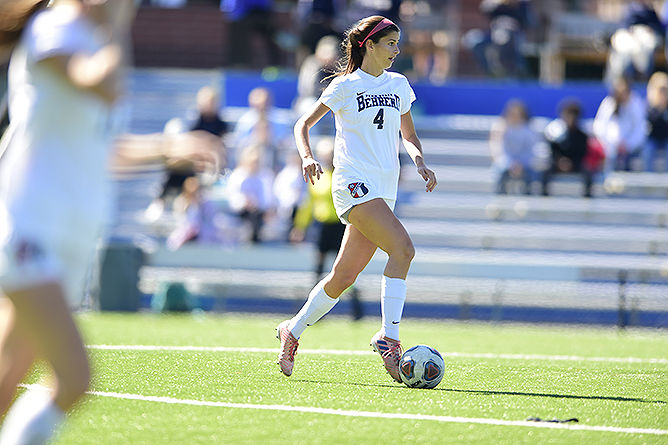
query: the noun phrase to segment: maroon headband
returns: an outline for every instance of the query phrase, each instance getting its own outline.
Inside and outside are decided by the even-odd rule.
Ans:
[[[368,38],[372,36],[374,34],[388,27],[393,25],[395,26],[397,25],[390,20],[386,18],[383,18],[371,31],[360,43],[359,46],[362,47]]]

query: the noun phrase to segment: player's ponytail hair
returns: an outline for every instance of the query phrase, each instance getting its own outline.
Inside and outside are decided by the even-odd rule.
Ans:
[[[384,17],[376,15],[364,18],[355,24],[345,32],[345,38],[342,44],[344,57],[340,62],[339,69],[335,75],[343,75],[352,73],[361,66],[366,50],[365,41],[370,40],[376,43],[383,37],[392,31],[399,32],[399,27]]]
[[[50,0],[15,0],[7,3],[0,6],[0,48],[9,50],[13,48],[19,40],[24,28],[31,17],[38,11],[47,6]]]

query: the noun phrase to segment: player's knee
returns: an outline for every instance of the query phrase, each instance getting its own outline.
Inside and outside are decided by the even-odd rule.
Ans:
[[[413,244],[409,237],[408,239],[403,240],[397,244],[391,253],[395,258],[398,258],[406,262],[410,263],[413,259],[415,255],[415,249]]]

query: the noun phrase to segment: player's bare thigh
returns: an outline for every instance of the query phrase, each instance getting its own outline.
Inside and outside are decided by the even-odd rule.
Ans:
[[[87,356],[80,333],[77,328],[60,284],[54,281],[28,287],[21,290],[7,293],[15,309],[14,313],[16,326],[32,347],[36,357],[45,359],[50,365],[56,376],[57,382],[54,400],[61,409],[68,410],[83,394],[89,385],[90,373]]]
[[[9,299],[0,294],[0,416],[5,413],[14,397],[18,383],[21,381],[33,363],[34,359],[34,354],[32,348],[24,334],[18,330],[14,319],[14,309]]]

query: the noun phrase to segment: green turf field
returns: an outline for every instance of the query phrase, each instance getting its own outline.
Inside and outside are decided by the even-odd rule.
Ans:
[[[274,328],[281,318],[236,316],[178,316],[91,314],[78,317],[94,363],[93,393],[79,406],[56,443],[61,444],[404,444],[415,443],[536,444],[668,444],[668,333],[657,331],[629,331],[620,333],[613,329],[476,324],[406,320],[402,324],[402,341],[406,347],[421,343],[432,345],[444,354],[447,369],[442,383],[434,390],[410,389],[392,381],[385,372],[379,357],[370,353],[368,341],[378,328],[378,320],[353,323],[343,319],[326,319],[308,329],[302,337],[293,377],[283,377],[275,363],[278,343]],[[561,424],[524,422],[530,417],[549,419],[579,418],[574,427]],[[214,350],[177,348],[172,346],[223,347]],[[131,348],[127,345],[162,346],[166,348]],[[39,379],[37,370],[28,380],[35,384]]]

